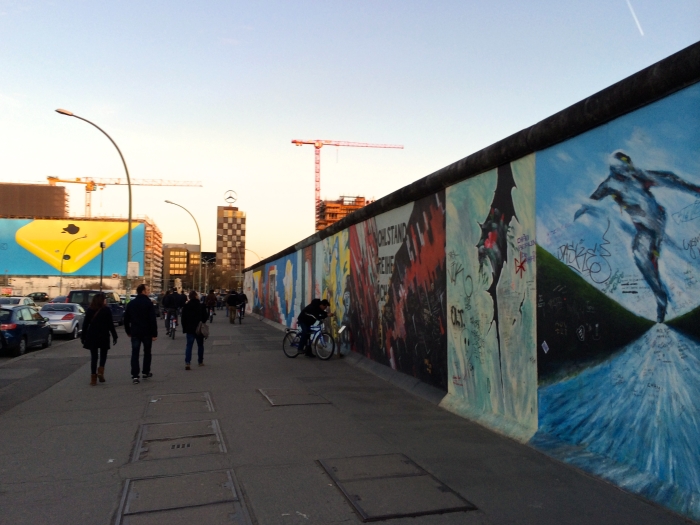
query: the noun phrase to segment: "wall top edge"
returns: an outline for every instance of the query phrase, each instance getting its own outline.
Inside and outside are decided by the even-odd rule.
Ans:
[[[574,137],[667,96],[700,81],[700,41],[542,120],[491,145],[409,184],[354,212],[323,230],[317,232],[295,244],[248,267],[243,271],[250,271],[264,266],[268,263],[312,245],[351,226],[419,199],[462,181]]]

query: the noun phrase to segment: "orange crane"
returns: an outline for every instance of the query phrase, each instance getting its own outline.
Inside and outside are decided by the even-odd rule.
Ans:
[[[102,189],[108,185],[127,185],[127,179],[111,178],[87,178],[89,177],[70,179],[62,179],[58,177],[48,176],[47,179],[50,186],[54,186],[58,183],[75,183],[85,185],[86,196],[85,197],[85,217],[92,217],[91,209],[92,211],[91,195],[97,188]],[[201,181],[184,181],[172,180],[150,179],[135,179],[131,181],[131,185],[152,186],[179,186],[202,187]]]
[[[404,149],[403,145],[377,144],[342,141],[324,140],[295,140],[290,141],[297,146],[308,145],[313,145],[315,149],[315,212],[316,230],[321,229],[319,225],[320,219],[321,198],[320,195],[320,152],[322,147],[326,145],[331,146],[335,146],[375,148],[381,148]]]

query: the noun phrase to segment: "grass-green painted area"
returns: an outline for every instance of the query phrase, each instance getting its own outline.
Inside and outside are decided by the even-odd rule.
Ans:
[[[666,321],[666,324],[684,333],[697,341],[700,341],[700,307],[697,307],[689,312],[673,319]]]
[[[538,304],[537,329],[538,351],[538,376],[540,385],[545,384],[576,374],[585,368],[603,361],[648,330],[655,323],[634,314],[584,280],[582,276],[537,245],[537,282]],[[549,350],[544,352],[543,343]]]

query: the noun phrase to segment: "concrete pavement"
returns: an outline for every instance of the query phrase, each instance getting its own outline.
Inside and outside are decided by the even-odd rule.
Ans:
[[[360,516],[337,485],[341,484],[358,507],[375,516],[457,508],[465,501],[477,510],[392,519],[392,524],[679,524],[687,521],[637,497],[441,409],[432,402],[430,392],[417,389],[423,398],[405,391],[414,383],[396,375],[404,389],[367,371],[363,360],[286,359],[281,350],[282,332],[250,316],[242,325],[231,325],[220,316],[214,321],[205,352],[205,366],[184,370],[184,335],[179,333],[174,341],[161,337],[154,345],[153,378],[132,386],[129,374],[129,344],[123,332],[106,365],[107,383],[89,387],[89,353],[74,341],[3,364],[0,371],[15,378],[0,388],[0,406],[7,407],[0,417],[0,524],[80,524],[211,523],[302,524],[361,523]],[[35,386],[3,405],[5,395],[48,370],[54,384],[42,391]]]

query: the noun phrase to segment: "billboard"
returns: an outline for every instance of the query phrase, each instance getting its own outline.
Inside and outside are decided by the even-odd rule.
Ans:
[[[76,276],[95,276],[100,274],[100,243],[105,242],[103,275],[115,274],[126,275],[128,222],[121,221],[55,219],[0,219],[0,273],[11,275],[47,276],[60,274]],[[143,223],[132,221],[132,253],[136,254],[131,261],[136,261],[143,269],[144,257],[145,227]]]

